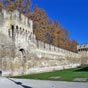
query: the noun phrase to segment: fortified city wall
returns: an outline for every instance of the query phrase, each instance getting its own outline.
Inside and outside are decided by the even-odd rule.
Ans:
[[[20,13],[16,10],[12,12],[9,12],[3,9],[0,13],[0,31],[1,35],[0,42],[0,68],[2,72],[2,75],[5,76],[16,75],[29,74],[42,72],[49,71],[64,69],[76,67],[80,65],[81,64],[80,60],[81,56],[80,54],[63,49],[54,46],[43,42],[38,40],[36,40],[36,36],[33,33],[33,21],[27,18],[27,17]],[[2,53],[3,51],[4,53],[4,54]]]

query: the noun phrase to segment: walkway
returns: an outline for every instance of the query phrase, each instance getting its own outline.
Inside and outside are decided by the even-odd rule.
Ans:
[[[0,88],[88,88],[88,83],[84,83],[78,82],[80,83],[74,82],[69,82],[55,81],[45,81],[37,80],[23,79],[12,79],[4,78],[0,78]]]

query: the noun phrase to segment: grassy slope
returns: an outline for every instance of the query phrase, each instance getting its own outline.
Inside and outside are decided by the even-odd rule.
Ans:
[[[88,68],[86,71],[85,67],[80,67],[82,68],[77,68],[65,70],[58,71],[43,73],[37,74],[27,75],[14,77],[17,78],[23,78],[30,79],[28,78],[33,79],[47,80],[58,80],[67,81],[71,81],[75,78],[88,78]],[[49,78],[54,76],[58,77],[56,76],[61,77],[57,79],[51,78],[53,79]],[[83,69],[84,69],[84,70],[83,71]]]

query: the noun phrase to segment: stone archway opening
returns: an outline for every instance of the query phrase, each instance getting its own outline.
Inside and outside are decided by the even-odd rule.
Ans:
[[[19,49],[19,50],[21,53],[21,65],[22,69],[21,70],[21,74],[25,74],[25,69],[26,57],[26,53],[24,49],[22,48]]]
[[[2,76],[2,71],[0,69],[0,76]]]
[[[23,57],[26,58],[26,54],[24,49],[22,48],[19,49],[19,50],[22,54]]]

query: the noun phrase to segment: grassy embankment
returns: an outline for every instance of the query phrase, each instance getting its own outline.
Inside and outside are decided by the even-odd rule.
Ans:
[[[19,78],[32,79],[46,80],[54,80],[67,81],[72,81],[76,78],[88,78],[88,66],[79,66],[81,67],[70,69],[65,70],[50,72],[42,73],[29,75],[17,76],[13,78]]]

